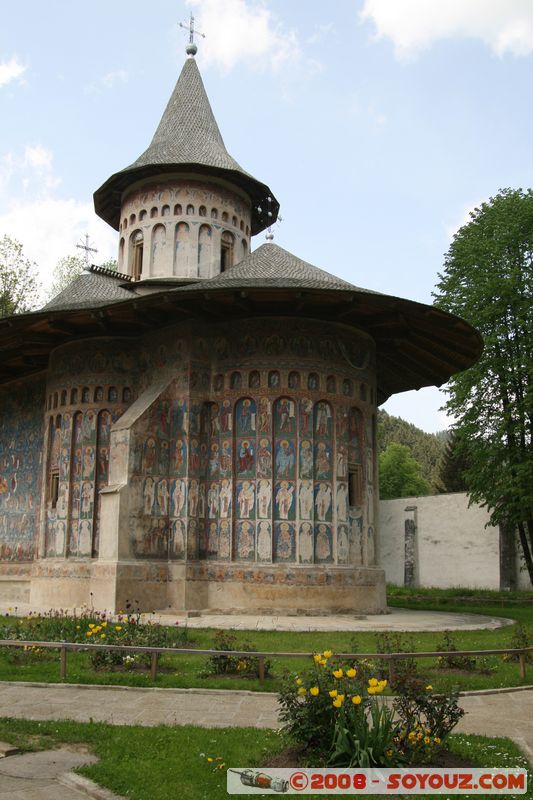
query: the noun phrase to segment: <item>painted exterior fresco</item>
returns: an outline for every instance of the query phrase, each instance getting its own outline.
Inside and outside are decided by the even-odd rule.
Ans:
[[[66,345],[55,351],[51,360],[46,390],[45,430],[48,450],[43,490],[44,528],[40,555],[48,558],[94,558],[98,556],[101,500],[99,492],[108,482],[111,425],[131,403],[135,392],[134,359],[128,345],[115,340],[99,340],[89,343]],[[58,480],[57,497],[54,496],[53,481]]]
[[[33,380],[1,393],[0,402],[0,561],[32,561],[34,554],[34,539],[39,517],[43,442],[43,432],[44,380]]]
[[[262,322],[245,326],[250,333],[241,338],[233,326],[217,326],[199,336],[193,327],[169,345],[152,344],[160,369],[175,369],[176,377],[134,424],[130,514],[131,553],[136,559],[239,561],[263,564],[344,565],[368,563],[369,549],[360,547],[373,517],[373,478],[372,441],[366,436],[365,419],[370,430],[374,413],[373,354],[371,344],[353,339],[318,337],[302,323],[295,324],[292,337],[273,336]],[[358,490],[357,505],[349,507],[349,475],[355,473]]]
[[[331,598],[319,594],[309,603],[349,609],[375,583],[368,570],[375,566],[373,424],[375,409],[373,342],[340,325],[323,323],[318,333],[311,322],[284,319],[282,324],[262,319],[236,323],[185,323],[137,339],[121,340],[109,338],[65,345],[52,353],[44,395],[31,406],[42,445],[32,450],[31,473],[36,482],[43,475],[40,491],[35,483],[31,523],[22,510],[3,536],[16,542],[6,557],[32,559],[31,542],[36,541],[31,581],[34,602],[45,603],[61,584],[79,603],[101,595],[102,587],[111,587],[106,607],[137,596],[145,607],[163,607],[174,591],[179,607],[205,608],[209,603],[248,605],[242,590],[266,592],[260,606],[274,606],[290,587],[299,592],[331,590]],[[27,419],[20,417],[11,435],[18,437],[22,426],[36,440]],[[382,601],[372,599],[356,603],[370,611]]]

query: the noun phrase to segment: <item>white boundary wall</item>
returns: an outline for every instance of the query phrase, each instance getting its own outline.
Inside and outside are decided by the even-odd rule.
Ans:
[[[489,517],[487,510],[476,505],[468,506],[468,496],[464,493],[395,499],[380,501],[380,566],[385,569],[387,582],[404,586],[405,554],[405,519],[415,519],[416,530],[412,550],[414,585],[441,588],[458,587],[500,589],[500,537],[498,528],[486,527]],[[531,588],[527,574],[517,565],[518,588]]]

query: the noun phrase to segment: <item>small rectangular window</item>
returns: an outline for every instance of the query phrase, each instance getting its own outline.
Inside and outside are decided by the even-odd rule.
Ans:
[[[221,242],[221,272],[224,272],[228,269],[233,265],[233,245],[227,242]]]
[[[354,465],[349,467],[349,507],[361,507],[363,500],[363,484],[362,465]]]
[[[49,498],[52,510],[56,508],[59,495],[59,471],[53,471],[50,475],[49,494]]]

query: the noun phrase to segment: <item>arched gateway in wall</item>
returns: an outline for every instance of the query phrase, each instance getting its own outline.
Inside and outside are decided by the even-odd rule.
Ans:
[[[186,62],[151,144],[135,163],[115,174],[95,194],[95,211],[118,231],[118,272],[92,267],[39,312],[0,321],[0,599],[40,606],[72,607],[87,603],[113,611],[133,602],[143,609],[318,612],[341,611],[380,613],[385,607],[384,574],[379,565],[378,489],[376,467],[376,407],[394,392],[440,383],[478,358],[481,346],[478,334],[463,321],[431,307],[361,289],[307,263],[269,241],[251,252],[251,238],[276,220],[278,204],[269,187],[252,177],[227,153],[192,56]]]

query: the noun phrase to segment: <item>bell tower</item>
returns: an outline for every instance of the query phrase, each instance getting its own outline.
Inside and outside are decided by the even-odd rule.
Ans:
[[[279,204],[268,187],[243,170],[227,151],[210,105],[195,58],[197,47],[194,41],[194,20],[191,16],[190,33],[186,61],[150,145],[134,163],[109,178],[94,194],[95,212],[119,232],[118,270],[138,281],[153,279],[173,279],[186,281],[210,278],[230,269],[249,253],[251,236],[263,230],[277,219]]]

